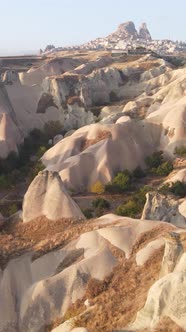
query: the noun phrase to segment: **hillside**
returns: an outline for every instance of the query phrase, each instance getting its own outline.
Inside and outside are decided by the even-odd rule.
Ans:
[[[185,331],[186,321],[186,283],[186,133],[185,129],[186,107],[186,69],[181,59],[176,56],[176,62],[150,55],[125,55],[113,57],[111,51],[63,51],[46,55],[29,68],[26,58],[18,65],[11,62],[7,71],[7,62],[1,66],[2,77],[0,88],[0,332],[96,332],[133,331],[180,332]],[[118,33],[132,35],[137,39],[145,34],[150,39],[144,23],[139,32],[129,23],[127,27],[122,25]]]

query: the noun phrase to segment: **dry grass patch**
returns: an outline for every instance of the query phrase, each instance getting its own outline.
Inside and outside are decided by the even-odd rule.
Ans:
[[[104,281],[90,280],[87,286],[85,297],[91,300],[92,304],[96,306],[89,312],[89,317],[82,315],[78,318],[76,318],[76,326],[82,326],[87,328],[89,332],[96,332],[100,331],[105,332],[110,332],[114,329],[122,329],[133,320],[134,320],[137,312],[144,306],[147,296],[147,292],[154,282],[158,279],[163,253],[163,248],[157,251],[145,265],[141,267],[136,266],[135,255],[133,255],[128,261],[124,257],[123,252],[119,253],[120,249],[113,247],[116,256],[120,255],[120,263],[115,268],[112,274],[105,279]]]
[[[33,259],[35,259],[44,254],[57,248],[62,247],[69,243],[72,240],[78,237],[82,233],[91,230],[93,226],[91,226],[91,221],[63,219],[56,221],[50,221],[43,217],[40,217],[35,220],[28,223],[16,222],[9,222],[5,225],[0,233],[0,267],[4,268],[10,259],[14,258],[21,255],[26,252],[32,251],[35,252]]]
[[[82,151],[83,151],[89,147],[101,141],[102,140],[109,138],[112,138],[112,134],[110,132],[106,131],[99,131],[97,137],[94,139],[85,140],[85,141],[82,147]]]

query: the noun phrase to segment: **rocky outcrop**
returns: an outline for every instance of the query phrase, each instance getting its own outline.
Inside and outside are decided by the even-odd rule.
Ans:
[[[134,24],[132,21],[127,21],[129,22],[126,22],[122,24],[120,24],[117,30],[113,35],[112,33],[112,38],[115,34],[116,35],[122,39],[128,39],[126,38],[136,39],[138,38],[138,34]]]
[[[139,33],[138,35],[140,39],[147,40],[152,40],[150,33],[147,27],[147,24],[146,23],[142,23],[139,29]]]
[[[42,160],[47,169],[59,172],[63,182],[68,189],[73,189],[80,192],[89,190],[98,180],[104,183],[108,183],[117,171],[125,169],[133,170],[138,166],[145,167],[144,163],[145,157],[151,153],[159,143],[159,128],[155,126],[151,127],[151,125],[144,122],[135,121],[125,117],[122,122],[111,125],[104,125],[96,124],[84,127],[78,130],[71,136],[66,138],[58,143],[43,155]]]
[[[23,206],[23,222],[27,222],[39,217],[44,216],[51,220],[57,220],[62,218],[83,219],[85,218],[79,208],[76,204],[71,198],[67,192],[62,182],[60,177],[57,172],[42,171],[38,174],[29,187],[24,197]]]
[[[183,248],[182,244],[180,240],[180,234],[173,232],[169,233],[168,233],[165,238],[165,247],[160,274],[160,277],[163,277],[169,273],[173,272],[174,269],[179,260],[179,259],[183,253]]]
[[[89,279],[94,278],[102,281],[107,275],[111,273],[117,261],[108,246],[107,241],[100,237],[100,241],[97,242],[98,247],[94,245],[93,236],[90,242],[91,237],[87,237],[89,242],[84,242],[79,245],[79,239],[73,241],[68,245],[60,249],[51,252],[37,259],[34,258],[34,252],[28,253],[16,259],[13,259],[7,266],[3,272],[0,268],[0,332],[6,331],[35,332],[44,331],[46,326],[60,317],[63,317],[68,308],[85,294],[86,286]]]
[[[105,286],[104,280],[112,273],[118,273],[113,270],[120,264],[125,265],[131,257],[135,256],[136,244],[141,236],[143,236],[145,232],[149,235],[157,231],[157,223],[160,231],[160,233],[169,229],[174,229],[174,226],[159,222],[143,221],[121,217],[111,214],[95,220],[83,222],[79,228],[79,223],[72,224],[72,228],[67,226],[61,229],[57,227],[58,231],[56,235],[50,227],[51,233],[46,231],[49,229],[37,226],[34,233],[33,230],[37,223],[28,224],[29,232],[23,224],[24,231],[29,238],[30,245],[34,242],[32,251],[26,247],[26,252],[20,251],[17,257],[7,262],[0,271],[0,332],[13,332],[17,331],[24,332],[41,332],[45,331],[47,326],[51,324],[51,328],[57,322],[61,322],[70,307],[85,296],[87,289],[92,287],[87,283],[93,279]],[[105,308],[100,306],[98,311],[98,306],[92,306],[90,298],[86,297],[90,302],[90,306],[87,310],[93,309],[93,315],[102,311],[106,312]],[[14,243],[12,249],[17,242],[21,243],[18,233],[16,235],[17,239],[8,234],[8,240]],[[72,330],[72,326],[65,324],[56,330],[67,332]],[[66,317],[73,318],[76,313],[71,311],[72,315]],[[110,293],[105,293],[110,297],[113,292],[113,288]],[[2,249],[6,249],[9,244],[6,243]],[[42,233],[44,229],[46,233],[44,238]],[[107,291],[107,288],[103,287],[102,292]],[[135,278],[139,278],[139,270]],[[101,330],[97,325],[95,330]],[[140,247],[141,249],[143,244],[141,241]],[[17,225],[19,230],[21,225]],[[2,255],[0,262],[2,265]],[[37,238],[39,242],[36,245]],[[124,290],[126,295],[127,289]]]
[[[3,158],[7,158],[8,155],[12,152],[18,153],[18,147],[23,141],[23,137],[21,133],[21,132],[16,124],[8,113],[0,113],[0,157]]]
[[[152,331],[163,317],[168,317],[181,328],[184,330],[186,325],[186,314],[185,316],[186,308],[186,253],[183,253],[183,248],[181,243],[179,234],[175,233],[169,233],[165,239],[165,250],[161,270],[162,277],[152,285],[148,293],[147,300],[143,309],[138,312],[135,322],[131,324],[127,327],[127,331],[133,331],[147,329]]]
[[[141,218],[143,219],[154,220],[160,220],[173,223],[175,225],[179,227],[186,227],[186,217],[182,214],[180,212],[179,205],[180,207],[180,202],[174,198],[159,193],[155,193],[151,192],[146,194],[146,201]]]

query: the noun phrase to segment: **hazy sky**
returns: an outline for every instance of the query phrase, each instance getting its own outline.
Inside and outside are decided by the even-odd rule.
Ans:
[[[82,43],[101,36],[105,36],[114,31],[120,23],[130,20],[134,22],[137,28],[142,21],[147,23],[153,39],[167,39],[182,40],[186,41],[186,0],[86,0],[0,0],[1,17],[0,50],[0,54],[5,54],[16,53],[24,51],[38,50],[51,43],[56,46],[63,46]]]

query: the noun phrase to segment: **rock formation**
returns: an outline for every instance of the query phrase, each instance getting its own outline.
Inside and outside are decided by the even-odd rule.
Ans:
[[[147,220],[160,220],[173,223],[174,224],[179,227],[183,227],[186,228],[186,217],[185,215],[181,213],[180,208],[181,204],[180,204],[179,200],[171,196],[170,197],[159,193],[155,193],[151,192],[146,194],[146,201],[141,218]]]
[[[174,226],[162,222],[144,221],[121,217],[111,214],[102,217],[96,220],[82,223],[80,228],[78,222],[75,229],[69,228],[55,234],[51,228],[52,232],[47,232],[45,220],[40,233],[40,225],[34,222],[30,224],[29,238],[33,239],[34,246],[29,250],[19,252],[19,256],[6,262],[0,269],[0,331],[18,331],[23,332],[28,331],[33,332],[44,331],[48,325],[60,321],[71,306],[79,299],[81,300],[85,294],[89,280],[94,280],[104,283],[105,278],[110,275],[122,260],[122,264],[125,264],[135,253],[136,244],[145,231],[149,235],[155,231],[157,235],[157,224],[159,228],[159,233],[174,230]],[[17,239],[12,237],[13,248],[21,243],[18,232],[16,235]],[[72,325],[68,331],[67,324],[54,331],[61,330],[65,332],[72,330]],[[37,176],[37,182],[41,183],[40,176],[47,177],[46,172]],[[41,233],[45,230],[45,239],[36,243],[37,238],[44,237]],[[94,314],[98,313],[96,304],[89,310],[94,310]],[[53,199],[48,207],[52,208]],[[32,240],[28,243],[32,246]],[[99,307],[99,311],[105,308]],[[40,203],[42,199],[38,199]]]
[[[62,218],[85,219],[82,213],[76,204],[71,198],[67,192],[57,172],[42,171],[38,174],[29,187],[24,197],[23,206],[23,221],[27,222],[34,219],[38,217],[44,216],[50,220],[57,220]]]
[[[163,277],[169,273],[173,272],[174,269],[179,260],[179,259],[183,253],[183,248],[182,244],[180,240],[180,234],[173,232],[169,233],[168,233],[165,238],[165,247],[164,256],[162,262],[161,270],[160,273],[160,277]]]
[[[96,124],[84,127],[78,130],[72,135],[62,140],[44,154],[42,161],[48,170],[58,171],[66,187],[80,192],[89,190],[98,180],[105,184],[113,178],[116,170],[130,169],[131,170],[135,169],[138,165],[145,166],[144,162],[145,156],[149,155],[159,144],[159,129],[149,123],[132,121],[126,121],[117,124],[107,125]]]
[[[131,21],[129,21],[119,25],[118,29],[113,33],[109,35],[106,39],[110,40],[114,39],[125,40],[134,40],[139,39],[148,40],[152,40],[151,36],[146,23],[142,23],[139,29],[139,34],[137,31],[135,27],[135,24]]]
[[[59,121],[63,126],[65,130],[77,129],[80,127],[94,123],[96,119],[91,109],[97,106],[124,99],[133,99],[140,96],[143,92],[148,93],[156,86],[160,88],[164,84],[163,80],[159,80],[160,75],[170,70],[169,66],[162,62],[162,60],[155,60],[151,62],[152,68],[146,72],[146,61],[138,60],[136,64],[124,66],[122,70],[110,65],[115,62],[112,57],[107,55],[83,64],[83,59],[71,59],[66,58],[51,60],[36,68],[34,67],[27,72],[19,73],[19,80],[13,80],[13,73],[7,72],[5,79],[11,76],[11,85],[6,85],[6,90],[2,84],[3,96],[1,96],[0,101],[3,100],[3,105],[6,105],[6,112],[10,113],[7,109],[11,110],[11,117],[20,131],[25,137],[34,128],[42,129],[47,121]],[[104,120],[105,123],[115,123],[120,115],[110,119]],[[151,99],[153,106],[155,102],[154,98]],[[141,105],[138,99],[137,105]],[[145,105],[146,109],[150,105]],[[140,98],[144,100],[144,96]],[[12,103],[13,107],[9,107]],[[157,68],[157,61],[159,65]]]
[[[168,317],[181,328],[184,330],[186,325],[186,314],[185,316],[186,308],[186,253],[183,253],[183,249],[179,238],[179,234],[173,233],[167,235],[166,240],[165,251],[163,260],[161,274],[162,272],[163,277],[156,281],[149,290],[147,300],[143,309],[138,312],[135,322],[131,324],[127,327],[127,331],[133,331],[146,329],[150,330],[155,328],[159,321],[164,317]]]
[[[127,21],[129,22],[126,22],[122,24],[120,24],[117,30],[113,35],[112,33],[112,38],[114,34],[115,35],[116,35],[122,39],[128,39],[126,38],[136,39],[138,38],[138,34],[134,24],[132,21]]]
[[[142,23],[142,24],[139,29],[139,38],[145,40],[152,40],[149,30],[148,31],[146,23]]]

